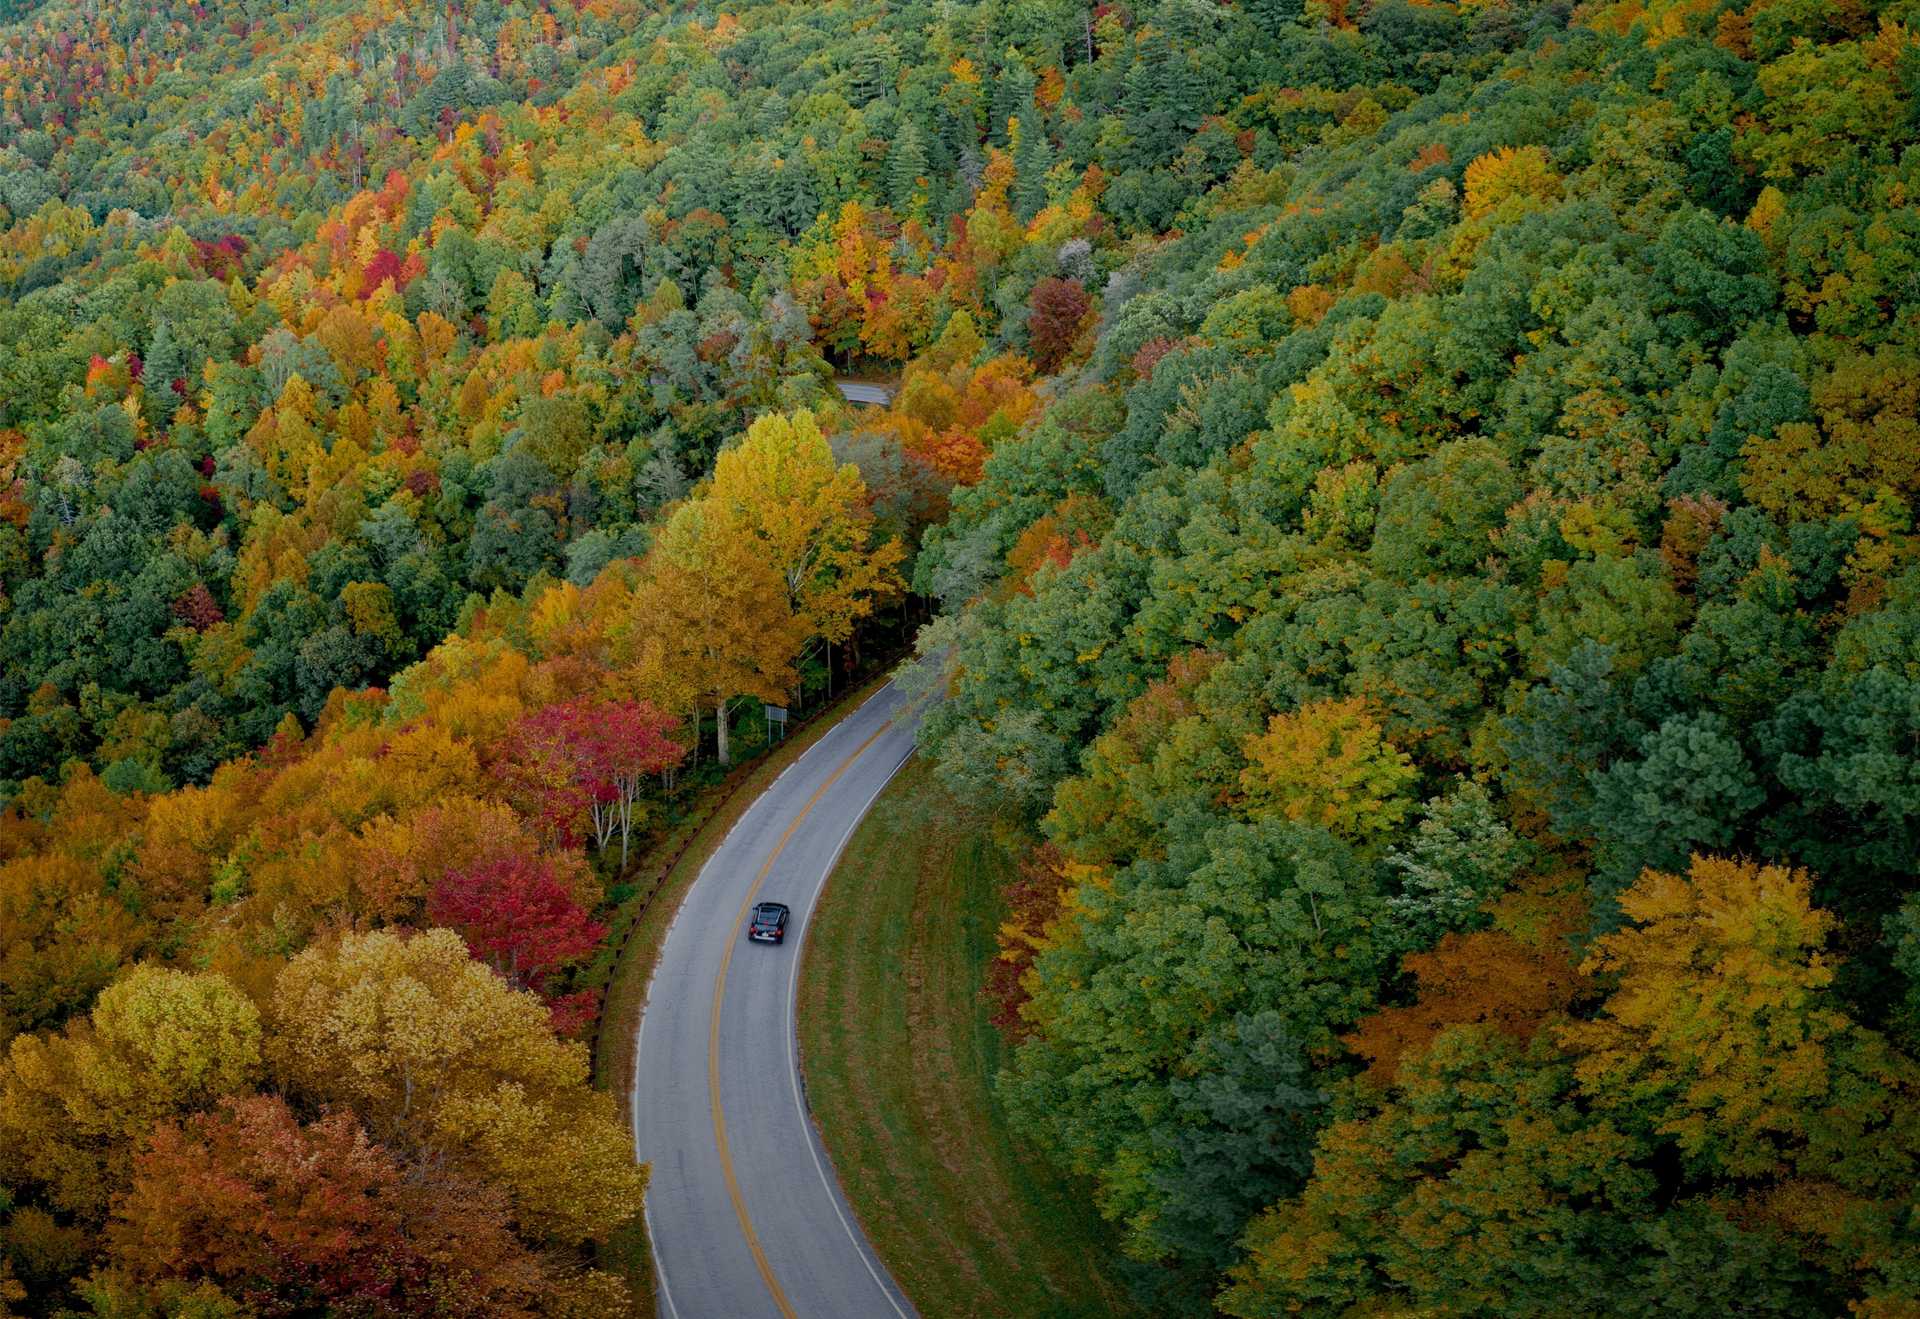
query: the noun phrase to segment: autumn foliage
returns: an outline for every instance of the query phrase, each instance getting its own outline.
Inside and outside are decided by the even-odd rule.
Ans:
[[[993,1111],[1112,1222],[1152,1314],[1908,1314],[1915,1308],[1920,806],[1920,234],[1915,15],[1891,0],[1460,0],[949,6],[382,5],[0,2],[0,1312],[618,1314],[628,1302],[590,1250],[636,1214],[643,1185],[617,1114],[586,1083],[594,945],[676,794],[759,731],[751,710],[818,692],[906,590],[937,614],[922,643],[923,753],[984,833],[1022,855],[988,980],[1006,1048]],[[885,406],[846,405],[836,374],[890,387]]]
[[[236,1301],[263,1315],[298,1315],[317,1304],[343,1312],[403,1315],[446,1306],[499,1315],[534,1314],[545,1283],[539,1261],[512,1237],[501,1195],[486,1185],[404,1168],[343,1112],[302,1125],[281,1099],[262,1095],[225,1102],[219,1109],[157,1128],[136,1165],[132,1188],[118,1206],[108,1235],[115,1263],[141,1282],[209,1279]]]
[[[517,988],[540,990],[556,970],[590,955],[605,932],[605,926],[595,923],[546,861],[523,855],[507,855],[472,869],[446,874],[428,897],[426,913],[431,923],[458,931],[475,957],[491,966]]]
[[[1018,878],[1001,891],[1007,912],[998,932],[999,953],[989,968],[983,991],[993,1006],[992,1022],[1016,1039],[1022,1034],[1021,1009],[1029,994],[1024,981],[1039,950],[1045,947],[1051,928],[1071,900],[1077,869],[1052,849],[1042,848],[1024,860]]]
[[[1036,369],[1043,374],[1056,371],[1071,348],[1092,305],[1091,300],[1078,281],[1051,278],[1041,280],[1034,288],[1027,324],[1029,339],[1033,349]]]
[[[320,1303],[345,1313],[598,1313],[624,1295],[619,1280],[584,1265],[582,1252],[636,1214],[645,1178],[610,1102],[589,1089],[582,1035],[598,1015],[599,992],[575,976],[605,938],[608,890],[663,813],[698,736],[693,718],[753,691],[783,700],[808,636],[845,643],[893,584],[898,545],[872,542],[864,489],[804,415],[752,434],[709,495],[680,506],[654,556],[618,563],[584,588],[568,582],[497,600],[383,689],[333,690],[311,731],[288,715],[260,754],[223,764],[205,786],[124,791],[83,769],[10,815],[0,846],[0,893],[10,929],[0,1006],[10,1041],[0,1075],[0,1182],[68,1217],[105,1295],[159,1296],[212,1287],[256,1313],[302,1313]],[[390,640],[391,592],[372,584],[346,591],[353,636]],[[778,628],[725,609],[742,582],[728,564],[754,565],[745,580]],[[223,627],[191,590],[172,622]],[[736,633],[763,648],[758,662],[725,649]],[[112,875],[96,862],[104,847],[118,855]]]
[[[584,823],[598,848],[605,849],[616,834],[620,837],[622,865],[628,857],[636,807],[652,781],[666,777],[685,758],[688,748],[674,738],[679,722],[644,701],[575,701],[546,706],[521,719],[508,740],[508,759],[502,768],[513,790],[523,795],[536,818],[559,840],[571,840]]]
[[[1386,834],[1409,809],[1404,794],[1415,778],[1409,758],[1383,739],[1382,731],[1360,701],[1351,699],[1309,705],[1294,713],[1273,715],[1264,733],[1249,740],[1243,750],[1248,763],[1239,780],[1250,814],[1275,812],[1289,819],[1318,824],[1341,836],[1364,840]]]
[[[1394,1080],[1404,1058],[1421,1055],[1442,1031],[1461,1024],[1485,1025],[1525,1043],[1548,1021],[1567,1011],[1583,982],[1559,938],[1550,937],[1541,947],[1530,947],[1503,931],[1491,930],[1446,934],[1431,950],[1406,957],[1402,968],[1415,979],[1415,1003],[1385,1009],[1364,1020],[1343,1042],[1368,1063],[1368,1077],[1385,1084]]]
[[[969,266],[1036,374],[1032,416],[968,467],[914,572],[948,611],[923,640],[924,748],[938,777],[1019,857],[989,994],[1008,1043],[995,1100],[1056,1168],[1078,1178],[1155,1288],[1148,1309],[1252,1315],[1908,1312],[1918,1252],[1900,1213],[1920,1094],[1920,901],[1913,893],[1920,539],[1916,539],[1914,214],[1913,21],[1896,7],[1639,0],[1572,9],[1508,4],[1232,5],[1209,32],[1210,50],[1276,51],[1267,78],[1193,114],[1177,168],[1221,173],[1197,196],[1078,142],[1144,143],[1148,126],[1114,110],[1039,141],[1025,96],[982,165],[966,232]],[[1096,13],[1062,105],[1120,48],[1153,52],[1136,88],[1205,85],[1168,6]],[[1083,159],[1098,162],[1097,217],[1155,214],[1156,239],[1115,249],[1090,230],[1040,252],[1009,241],[1017,226],[1067,211]],[[943,433],[936,374],[948,325],[904,376],[891,421],[911,451]],[[1504,55],[1490,54],[1505,24],[1536,25]]]

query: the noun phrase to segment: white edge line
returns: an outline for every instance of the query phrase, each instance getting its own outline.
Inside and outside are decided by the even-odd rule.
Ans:
[[[635,1037],[633,1076],[630,1091],[630,1114],[629,1129],[634,1142],[636,1161],[640,1154],[638,1146],[638,1124],[640,1107],[639,1088],[640,1063],[646,1018],[645,1005],[650,1002],[653,985],[662,959],[656,956],[647,984]],[[672,1319],[679,1319],[679,1313],[672,1297],[651,1216],[651,1195],[643,1193],[642,1215],[655,1277],[666,1314]],[[661,938],[661,949],[665,945],[679,919],[679,908]]]
[[[910,1319],[894,1294],[900,1289],[896,1280],[882,1277],[874,1262],[873,1249],[855,1230],[842,1205],[842,1197],[827,1173],[820,1152],[821,1139],[813,1128],[812,1120],[802,1093],[798,1059],[797,980],[803,956],[795,956],[790,974],[788,996],[789,1047],[788,1056],[791,1089],[796,1109],[807,1132],[809,1151],[821,1182],[842,1225],[867,1270],[900,1319]],[[851,838],[877,800],[915,752],[917,747],[911,743],[906,754],[896,763],[852,819],[814,887],[801,928],[799,953],[805,955],[805,940],[819,897]]]
[[[666,1313],[674,1319],[679,1319],[679,1312],[675,1306],[655,1240],[650,1212],[643,1199],[643,1217],[649,1241],[649,1252],[654,1265],[655,1274]]]
[[[662,955],[684,909],[684,900],[699,883],[710,865],[745,822],[754,805],[792,770],[801,764],[841,731],[852,723],[853,719],[878,697],[885,693],[893,684],[890,679],[851,711],[776,775],[775,779],[759,792],[715,847],[714,852],[702,866],[674,913],[661,937],[659,947]],[[656,954],[643,997],[635,1039],[633,1075],[631,1088],[629,1130],[635,1144],[634,1153],[637,1162],[641,1152],[638,1147],[638,1118],[640,1107],[640,1088],[639,1079],[647,1009],[651,1005],[653,986],[664,958]],[[679,1319],[679,1313],[673,1300],[651,1215],[651,1197],[643,1195],[642,1215],[648,1239],[649,1252],[654,1268],[654,1274],[666,1312],[673,1319]],[[868,801],[847,831],[829,864],[827,874],[831,872],[853,831],[886,785],[911,756],[911,749]],[[900,1309],[889,1290],[876,1273],[875,1278],[902,1319],[909,1319]],[[793,1047],[790,1043],[789,1056],[790,1070],[793,1071],[796,1099],[798,1103],[798,1081]],[[835,1208],[850,1236],[855,1236],[840,1207],[837,1197],[832,1197]],[[790,981],[789,1004],[789,1022],[797,1029],[797,1019],[793,1011],[793,986]],[[809,906],[808,916],[811,917],[811,909],[825,883],[826,875],[822,875]],[[819,1153],[814,1149],[813,1156],[824,1185],[826,1181],[824,1169],[819,1167]],[[870,1273],[874,1272],[873,1264],[866,1259],[866,1252],[864,1248],[859,1252]],[[803,1102],[800,1109],[804,1120],[807,1116]],[[854,1237],[856,1248],[861,1244],[858,1238]],[[891,722],[893,716],[890,711],[886,721]],[[795,958],[796,969],[799,959]],[[813,1142],[809,1140],[810,1150]]]

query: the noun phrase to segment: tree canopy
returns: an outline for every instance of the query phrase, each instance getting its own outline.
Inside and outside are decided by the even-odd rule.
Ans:
[[[1018,864],[991,984],[1006,1118],[1116,1223],[1116,1260],[1154,1313],[1906,1313],[1920,1301],[1911,1201],[1920,1049],[1920,430],[1920,17],[1910,0],[1145,0],[1124,4],[388,4],[0,3],[0,1308],[31,1315],[343,1311],[607,1314],[626,1302],[589,1249],[634,1214],[645,1182],[573,1039],[598,1011],[587,978],[633,850],[685,779],[755,735],[737,709],[823,689],[905,589],[939,606],[920,640],[925,756]],[[885,406],[845,404],[835,374],[886,380]]]

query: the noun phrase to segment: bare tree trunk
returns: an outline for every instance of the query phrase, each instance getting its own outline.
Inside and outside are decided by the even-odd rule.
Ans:
[[[716,734],[717,738],[717,758],[722,767],[731,766],[728,734],[728,722],[727,699],[721,696],[717,702]]]

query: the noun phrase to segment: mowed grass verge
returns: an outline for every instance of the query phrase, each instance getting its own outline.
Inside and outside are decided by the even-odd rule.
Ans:
[[[1117,1280],[1103,1276],[1102,1265],[1116,1257],[1114,1237],[1077,1188],[1056,1175],[1008,1130],[990,1087],[1004,1052],[981,992],[1001,916],[998,895],[1013,863],[996,845],[967,826],[925,762],[916,756],[885,791],[852,839],[809,926],[802,970],[799,1028],[808,1098],[849,1198],[880,1255],[926,1319],[960,1316],[1056,1317],[1135,1314]]]

